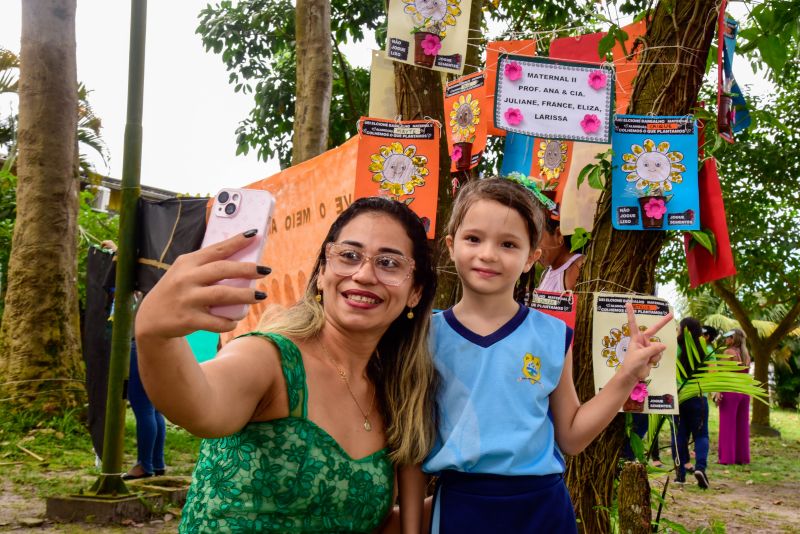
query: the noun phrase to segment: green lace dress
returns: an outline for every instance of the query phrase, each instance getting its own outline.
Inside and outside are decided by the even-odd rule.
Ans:
[[[250,423],[238,432],[228,437],[203,440],[179,529],[180,533],[264,532],[307,533],[371,532],[379,526],[392,506],[394,471],[385,448],[359,460],[351,458],[330,435],[307,418],[307,386],[302,358],[296,345],[282,336],[255,332],[250,334],[268,338],[278,347],[289,398],[290,417],[271,421]]]

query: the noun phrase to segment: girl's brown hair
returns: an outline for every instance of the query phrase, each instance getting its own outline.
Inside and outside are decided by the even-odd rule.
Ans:
[[[523,219],[527,227],[531,249],[537,248],[545,222],[544,209],[528,190],[522,186],[512,181],[497,177],[473,180],[461,189],[454,203],[453,210],[446,229],[446,233],[451,236],[455,236],[456,232],[462,223],[470,207],[479,200],[490,200],[495,201],[516,211]]]

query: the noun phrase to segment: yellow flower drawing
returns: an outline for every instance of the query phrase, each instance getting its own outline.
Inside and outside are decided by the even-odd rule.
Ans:
[[[460,6],[461,0],[401,0],[405,5],[404,12],[410,15],[413,21],[416,26],[430,26],[439,28],[439,35],[442,39],[446,37],[446,32],[448,27],[454,27],[457,22],[456,18],[462,13]]]
[[[449,114],[450,118],[449,122],[454,139],[458,141],[472,142],[475,134],[476,128],[480,121],[480,107],[478,99],[472,99],[472,94],[467,94],[466,96],[462,95],[457,98]]]
[[[605,360],[608,367],[618,368],[623,362],[630,342],[630,330],[627,322],[621,326],[621,329],[613,328],[610,331],[608,336],[604,336],[602,340],[603,349],[602,356]],[[660,337],[652,336],[648,339],[652,342],[660,342]],[[640,331],[646,330],[647,326],[638,326]]]
[[[670,146],[669,142],[663,141],[656,146],[653,140],[645,139],[641,146],[637,144],[631,145],[631,153],[625,153],[622,157],[625,163],[621,166],[621,170],[629,173],[626,178],[628,182],[636,182],[636,188],[647,191],[654,189],[666,192],[671,191],[673,183],[681,183],[683,179],[681,174],[687,168],[680,162],[683,158],[683,153],[669,150]]]
[[[373,174],[372,181],[380,183],[380,188],[387,191],[396,196],[413,193],[416,187],[421,187],[425,185],[425,178],[429,173],[426,166],[429,159],[425,156],[416,154],[416,146],[410,145],[404,148],[400,142],[395,142],[382,146],[377,153],[370,156],[371,162],[368,168]]]
[[[546,179],[546,182],[550,182],[557,181],[564,170],[567,160],[568,146],[566,142],[555,140],[541,140],[540,148],[537,152],[538,161],[542,177]]]

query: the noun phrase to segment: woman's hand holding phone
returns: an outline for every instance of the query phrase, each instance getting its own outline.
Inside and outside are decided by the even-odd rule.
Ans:
[[[215,332],[226,332],[234,329],[238,321],[245,316],[247,306],[266,298],[266,294],[251,288],[236,287],[217,283],[227,279],[239,279],[256,280],[269,274],[270,268],[251,262],[232,261],[227,259],[251,245],[259,230],[253,229],[194,252],[180,256],[140,304],[136,320],[136,335],[166,339],[185,336],[197,330],[205,330]],[[242,306],[243,313],[238,317],[223,317],[213,314],[209,311],[213,306]]]

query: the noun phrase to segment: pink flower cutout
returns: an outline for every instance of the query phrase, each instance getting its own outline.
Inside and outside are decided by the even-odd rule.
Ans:
[[[511,81],[515,81],[520,79],[522,75],[522,68],[520,64],[516,62],[512,61],[505,64],[504,70],[504,74],[507,79]]]
[[[647,384],[644,382],[638,382],[631,392],[630,397],[633,400],[637,402],[644,402],[648,395]]]
[[[425,36],[421,44],[425,55],[435,56],[441,48],[441,40],[438,35],[430,34]]]
[[[454,161],[460,160],[463,154],[462,149],[460,146],[454,146],[451,153],[451,159]]]
[[[606,74],[601,70],[595,70],[590,72],[588,76],[588,82],[591,87],[596,90],[599,90],[605,87],[607,79]]]
[[[665,204],[664,200],[657,198],[651,198],[644,206],[645,215],[650,218],[659,219],[663,217],[667,210]]]
[[[507,123],[512,126],[516,126],[520,124],[523,120],[523,116],[520,109],[516,108],[508,108],[504,113],[504,117]]]
[[[601,122],[597,115],[591,114],[586,114],[580,124],[586,134],[592,134],[598,132],[601,126]]]

